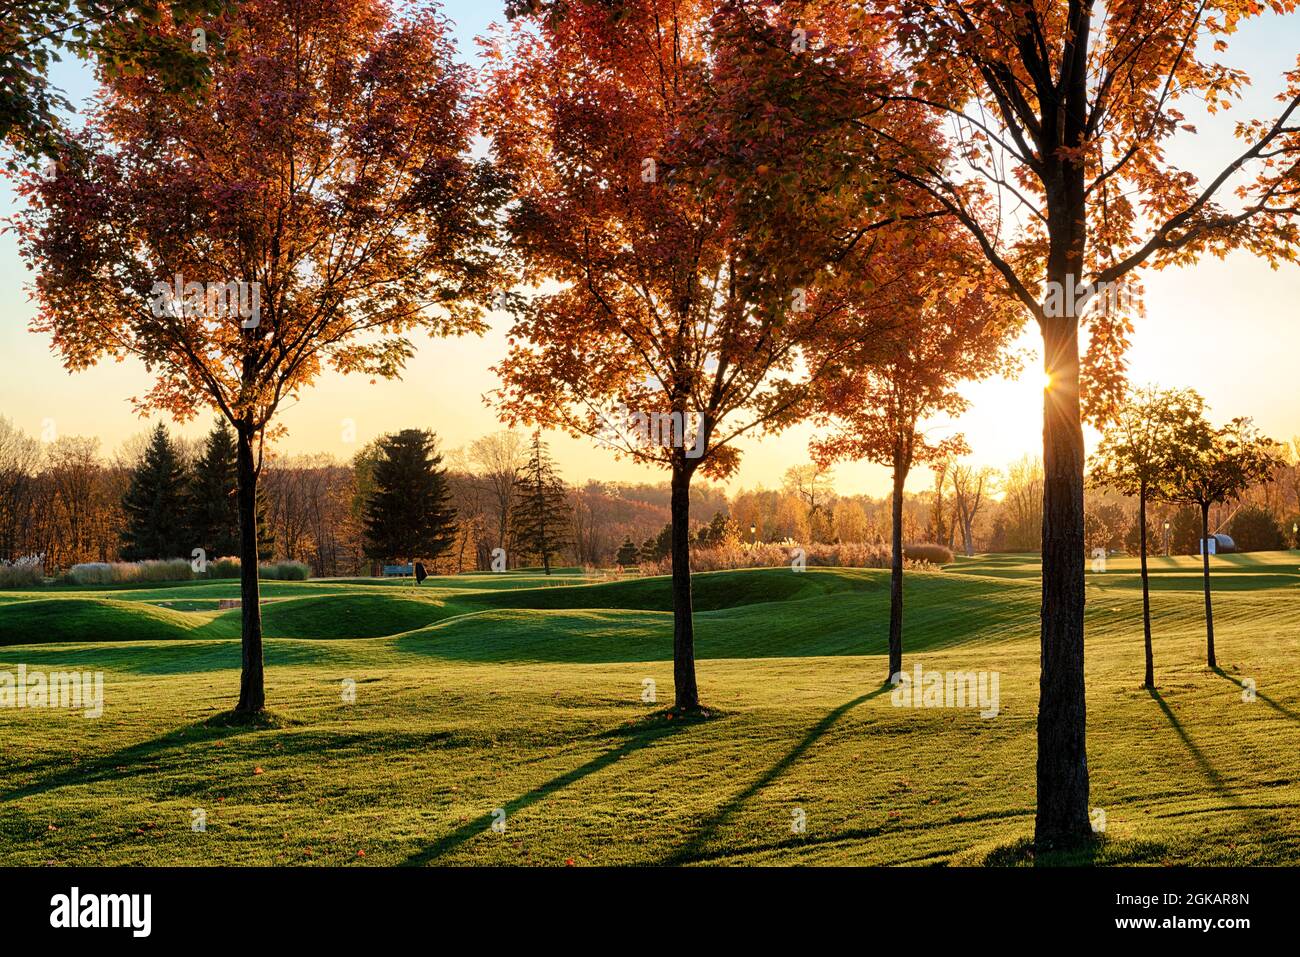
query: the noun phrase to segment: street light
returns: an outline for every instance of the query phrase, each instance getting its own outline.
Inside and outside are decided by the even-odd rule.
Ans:
[[[1170,522],[1166,520],[1163,524],[1165,544],[1165,557],[1169,557],[1169,536]]]
[[[751,523],[750,530],[751,536],[754,544],[756,544],[756,524]]]

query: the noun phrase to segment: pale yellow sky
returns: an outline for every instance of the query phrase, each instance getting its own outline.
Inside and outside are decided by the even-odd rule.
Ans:
[[[1250,414],[1265,432],[1280,440],[1300,433],[1300,266],[1276,271],[1242,253],[1223,260],[1207,259],[1194,267],[1145,275],[1147,316],[1137,326],[1130,358],[1133,383],[1195,388],[1205,396],[1217,421]],[[287,452],[325,452],[345,459],[376,435],[408,426],[435,430],[449,450],[502,427],[480,397],[497,384],[488,369],[504,355],[507,317],[496,313],[487,336],[455,340],[417,340],[418,353],[401,380],[372,385],[363,377],[325,376],[279,419],[290,432],[280,447]],[[145,373],[138,363],[107,364],[74,376],[64,372],[45,338],[26,331],[33,312],[24,288],[28,277],[18,258],[13,234],[0,234],[0,413],[34,436],[50,432],[96,436],[108,452],[148,425],[131,414],[128,398],[147,389]],[[1041,372],[1036,350],[1020,380],[974,384],[965,389],[974,406],[959,424],[973,449],[972,462],[999,467],[1041,448]],[[1230,118],[1273,115],[1281,71],[1293,67],[1300,39],[1300,15],[1253,24],[1241,33],[1239,55],[1258,85]],[[741,469],[729,487],[778,486],[786,467],[806,461],[809,429],[800,427],[776,437],[745,442]],[[581,483],[588,478],[658,481],[664,474],[622,460],[588,442],[553,434],[552,445],[568,482]],[[1180,163],[1201,175],[1218,169],[1234,148],[1223,123],[1189,113],[1202,135],[1187,137],[1173,153]],[[886,494],[889,483],[885,468],[846,463],[836,468],[836,488],[842,493]],[[464,35],[476,32],[494,15],[495,4],[448,4]],[[915,490],[929,486],[932,476],[920,471],[908,485]],[[183,429],[196,436],[208,427],[207,419]],[[13,208],[12,192],[0,186],[0,202]],[[1024,344],[1035,347],[1038,330],[1029,328]],[[345,442],[347,420],[355,425],[355,441]],[[951,431],[951,425],[935,424],[936,435]]]

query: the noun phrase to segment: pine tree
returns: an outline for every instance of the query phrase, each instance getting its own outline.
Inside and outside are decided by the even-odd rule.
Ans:
[[[239,554],[239,522],[237,492],[236,436],[223,419],[217,419],[207,437],[199,459],[193,464],[185,497],[186,529],[189,545],[186,555],[195,547],[203,548],[208,560]],[[267,506],[263,490],[259,486],[257,503],[258,559],[266,562],[273,557],[274,535],[266,516]]]
[[[511,513],[514,547],[521,554],[540,559],[546,574],[550,575],[552,558],[558,556],[564,547],[572,544],[568,534],[570,526],[570,508],[567,488],[557,475],[546,445],[542,440],[539,431],[534,433],[528,459],[516,481],[516,499]]]
[[[639,554],[637,548],[629,535],[619,548],[616,555],[616,561],[618,565],[626,567],[638,564]],[[648,540],[647,544],[651,544]]]
[[[417,559],[433,560],[452,550],[456,534],[455,511],[451,506],[446,469],[441,467],[442,457],[437,451],[435,434],[424,430],[406,429],[378,440],[378,457],[374,464],[371,479],[373,487],[367,501],[365,516],[365,555],[376,561],[413,561]]]
[[[218,420],[207,437],[201,455],[194,464],[187,494],[187,529],[192,546],[204,548],[208,559],[239,554],[239,526],[235,434],[223,420]]]
[[[186,469],[179,452],[163,424],[159,423],[155,429],[143,457],[132,473],[123,501],[125,524],[122,534],[122,558],[131,561],[189,556],[191,549],[186,547],[185,499]]]

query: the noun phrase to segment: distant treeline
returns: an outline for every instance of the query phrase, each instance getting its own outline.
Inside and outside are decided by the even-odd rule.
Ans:
[[[83,562],[190,557],[193,547],[204,547],[210,560],[236,553],[237,522],[233,509],[233,476],[223,477],[215,466],[224,449],[211,435],[197,443],[174,439],[161,428],[137,437],[109,456],[102,453],[97,439],[69,435],[41,442],[0,417],[0,562],[40,555],[49,576]],[[267,455],[260,485],[260,549],[263,561],[304,561],[316,576],[370,575],[382,561],[367,554],[366,516],[379,449],[378,439],[343,461],[328,455]],[[691,492],[693,538],[701,545],[735,542],[884,545],[889,538],[889,499],[838,493],[832,474],[809,464],[790,467],[779,489],[742,490],[729,497],[721,487],[701,485]],[[1041,532],[1042,472],[1037,460],[1027,457],[1003,470],[977,470],[956,462],[936,467],[932,489],[904,496],[904,540],[942,544],[956,551],[1037,551]],[[441,454],[441,472],[451,513],[441,554],[425,556],[439,573],[491,569],[496,549],[503,550],[509,568],[537,562],[519,534],[521,483],[529,458],[529,437],[502,431]],[[577,487],[562,484],[564,504],[548,504],[564,527],[551,530],[560,550],[550,563],[605,567],[626,556],[629,541],[640,560],[659,561],[668,553],[669,484],[588,480]],[[1292,529],[1300,520],[1300,445],[1295,440],[1289,465],[1241,498],[1213,508],[1210,527],[1231,534],[1242,551],[1300,546]],[[1086,501],[1088,547],[1136,552],[1135,504],[1122,496],[1089,489]],[[1149,552],[1195,553],[1198,521],[1194,511],[1172,505],[1152,505],[1148,522]],[[159,529],[152,544],[132,532],[150,520],[152,499],[173,496],[182,519],[178,526]],[[176,454],[175,470],[157,458],[160,433]],[[150,482],[175,485],[159,491]]]

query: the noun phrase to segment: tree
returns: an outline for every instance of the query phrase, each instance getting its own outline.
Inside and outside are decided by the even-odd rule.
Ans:
[[[783,490],[798,497],[806,509],[806,520],[809,532],[809,542],[822,541],[831,534],[830,512],[827,505],[834,495],[834,476],[829,466],[818,461],[789,467],[783,475]]]
[[[399,15],[378,0],[248,0],[205,27],[228,39],[224,56],[212,62],[214,80],[197,99],[170,92],[151,71],[108,80],[101,108],[51,180],[30,177],[22,189],[31,204],[19,226],[20,249],[36,271],[37,331],[48,332],[71,370],[89,367],[101,357],[136,356],[152,371],[155,385],[135,403],[186,419],[204,405],[215,408],[235,430],[239,489],[243,664],[238,713],[260,712],[265,705],[257,560],[256,501],[264,442],[276,434],[275,416],[286,396],[299,396],[326,367],[378,377],[396,377],[413,350],[407,334],[420,329],[435,335],[482,330],[481,307],[500,284],[495,257],[488,248],[502,191],[489,163],[470,159],[469,70],[455,63],[445,21],[428,11]],[[149,28],[188,34],[193,21]]]
[[[636,546],[630,537],[626,537],[617,552],[616,559],[617,564],[624,567],[637,565],[640,557]]]
[[[1148,530],[1147,504],[1152,498],[1165,499],[1175,492],[1170,483],[1175,477],[1178,450],[1194,443],[1204,412],[1204,400],[1193,390],[1160,390],[1148,387],[1130,392],[1094,453],[1090,478],[1095,486],[1109,487],[1138,499],[1138,510],[1133,528],[1137,531],[1135,550],[1140,557],[1145,658],[1144,688],[1155,688],[1148,572]]]
[[[737,522],[723,511],[718,510],[708,524],[700,528],[696,535],[697,544],[703,547],[714,547],[737,544],[740,540],[740,528]]]
[[[455,514],[449,505],[450,496],[445,469],[441,468],[442,456],[437,452],[435,434],[426,430],[406,429],[377,440],[380,454],[374,466],[372,478],[373,486],[367,505],[364,523],[364,553],[372,559],[380,562],[432,560],[450,551],[455,541]]]
[[[1201,530],[1200,518],[1195,508],[1179,508],[1174,514],[1170,522],[1170,546],[1174,554],[1189,555],[1198,555]]]
[[[235,436],[224,419],[218,419],[206,438],[202,452],[193,464],[186,496],[186,525],[188,541],[204,549],[209,558],[234,555],[239,551],[238,483]]]
[[[1285,548],[1285,540],[1281,527],[1274,515],[1265,508],[1253,504],[1241,508],[1233,517],[1229,527],[1230,533],[1239,552],[1279,550]]]
[[[31,518],[33,503],[33,489],[42,455],[39,440],[30,437],[14,426],[8,418],[0,417],[0,561],[14,562],[30,553],[23,550],[26,529]]]
[[[1239,495],[1255,483],[1267,479],[1279,464],[1275,443],[1261,435],[1249,418],[1238,417],[1222,428],[1215,430],[1202,417],[1196,430],[1179,450],[1174,466],[1171,499],[1197,506],[1200,512],[1200,546],[1202,558],[1207,644],[1207,663],[1210,668],[1217,667],[1215,651],[1209,556],[1209,510],[1212,505]]]
[[[1041,660],[1035,845],[1044,849],[1090,842],[1084,664],[1084,476],[1083,411],[1098,421],[1109,413],[1122,390],[1122,356],[1138,301],[1137,270],[1186,265],[1202,254],[1244,248],[1274,264],[1292,258],[1300,235],[1295,226],[1300,132],[1300,72],[1285,75],[1280,111],[1273,120],[1240,120],[1235,129],[1244,141],[1218,173],[1205,182],[1173,165],[1172,139],[1198,135],[1179,110],[1179,100],[1205,103],[1213,113],[1229,107],[1249,80],[1245,73],[1205,59],[1207,48],[1223,49],[1243,18],[1295,10],[1295,0],[1227,7],[1186,0],[1128,3],[1107,2],[935,4],[922,0],[873,0],[846,11],[831,1],[820,6],[861,22],[861,29],[885,28],[897,45],[897,67],[908,88],[859,82],[856,109],[847,104],[837,115],[879,132],[878,162],[928,197],[926,211],[943,210],[969,230],[983,253],[1041,330],[1048,386],[1044,392]],[[924,107],[953,131],[951,162],[937,163],[904,144],[879,118],[899,101]],[[855,86],[842,70],[827,77],[827,88]],[[1080,327],[1089,333],[1087,352],[1080,358]]]
[[[892,255],[873,260],[875,268],[864,268],[864,287],[872,291],[837,321],[845,339],[868,344],[841,357],[820,384],[817,403],[818,421],[836,427],[830,435],[813,441],[813,453],[819,460],[862,459],[888,466],[892,470],[891,541],[891,590],[887,681],[902,672],[903,560],[903,500],[905,483],[914,464],[944,461],[967,450],[960,435],[932,442],[920,427],[935,415],[958,416],[969,404],[957,389],[963,381],[982,379],[1012,366],[1005,348],[1018,326],[1002,301],[981,282],[979,268],[959,233],[931,226],[902,229],[888,236],[898,246]],[[884,316],[896,317],[892,327],[881,328]]]
[[[133,472],[123,503],[127,523],[122,534],[122,556],[124,560],[164,559],[190,555],[186,547],[185,492],[188,476],[185,466],[164,425],[160,422],[155,428],[142,458]]]
[[[551,574],[551,560],[572,543],[569,533],[571,510],[568,500],[568,489],[558,476],[546,445],[538,429],[534,434],[527,458],[516,481],[515,501],[510,514],[514,549],[524,555],[540,558],[546,575]]]
[[[515,499],[519,474],[526,460],[527,450],[526,442],[517,432],[504,431],[482,437],[472,443],[469,454],[471,461],[478,467],[481,481],[492,503],[496,520],[495,547],[505,549],[510,541],[510,518]]]
[[[829,292],[841,278],[825,268],[831,245],[848,248],[853,238],[823,227],[829,219],[874,204],[873,176],[844,159],[850,130],[816,142],[791,126],[757,139],[739,125],[722,129],[713,118],[739,114],[718,110],[718,99],[734,91],[735,60],[749,54],[720,46],[720,34],[710,29],[711,3],[629,0],[613,15],[602,0],[571,0],[562,4],[528,4],[510,34],[490,41],[483,111],[496,162],[514,179],[515,201],[506,224],[531,286],[552,279],[558,288],[517,306],[509,354],[496,369],[503,383],[495,398],[507,421],[562,428],[670,472],[675,709],[698,709],[689,555],[691,481],[697,473],[723,479],[738,465],[737,438],[783,427],[798,417],[824,364],[801,365],[805,345],[824,331],[841,299]],[[824,175],[833,164],[842,180],[834,194],[807,191],[800,177]]]
[[[961,529],[964,552],[969,557],[974,555],[974,524],[987,494],[992,493],[996,484],[994,470],[958,464],[954,466],[952,473],[952,484],[958,521]]]
[[[210,38],[204,30],[166,32],[150,28],[166,19],[201,22],[204,16],[213,16],[227,6],[226,0],[19,0],[7,5],[0,26],[0,141],[14,158],[56,157],[67,141],[62,114],[72,106],[49,79],[49,65],[65,54],[97,61],[98,67],[112,77],[148,70],[175,92],[193,92],[210,78],[209,55],[218,55],[221,45],[219,34]]]

